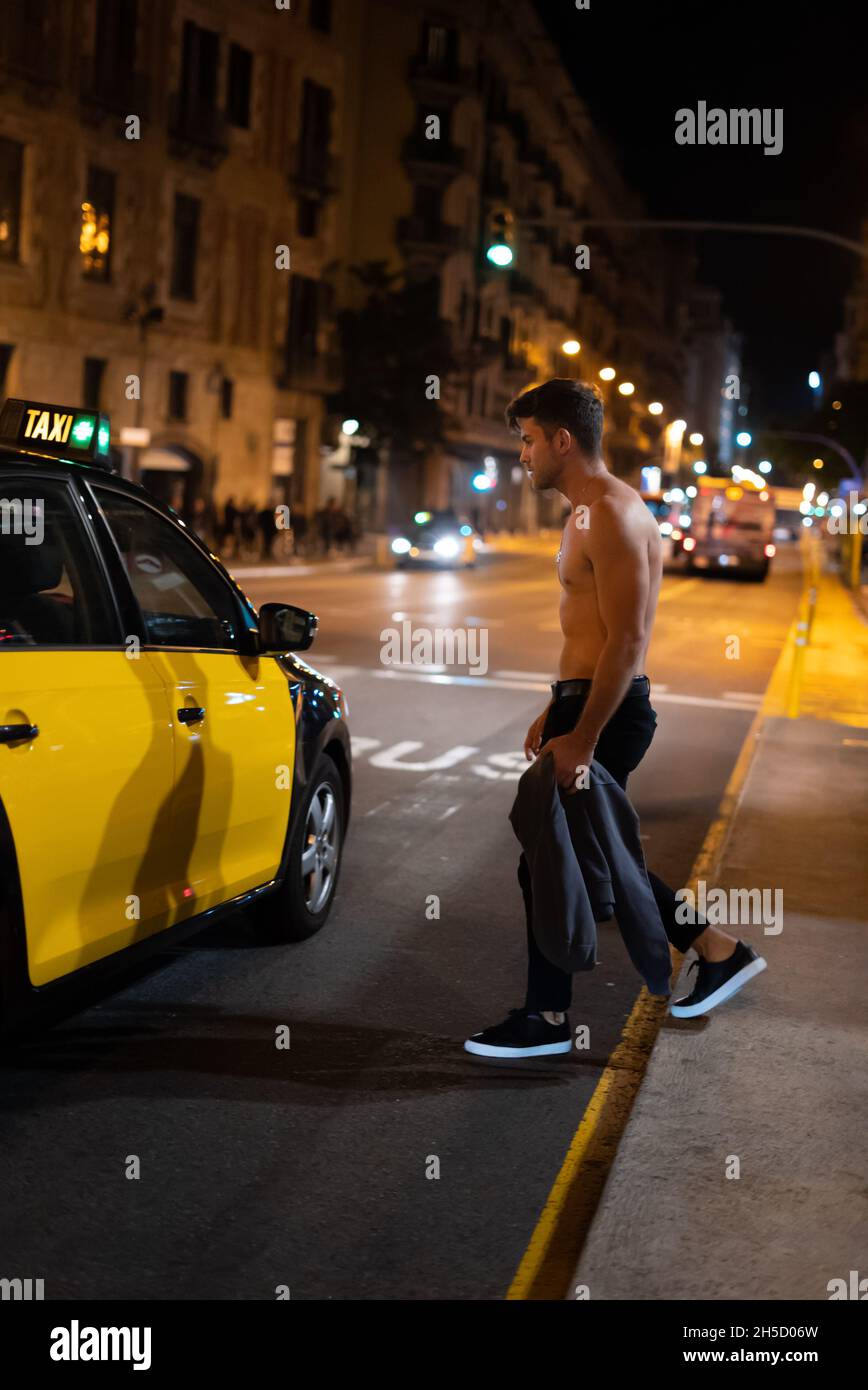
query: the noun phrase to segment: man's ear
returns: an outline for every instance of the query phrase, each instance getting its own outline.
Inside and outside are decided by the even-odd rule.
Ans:
[[[560,427],[558,431],[557,439],[559,451],[563,454],[569,452],[572,444],[572,437],[570,432],[564,427]]]

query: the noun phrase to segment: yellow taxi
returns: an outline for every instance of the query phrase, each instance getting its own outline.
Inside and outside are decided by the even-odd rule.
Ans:
[[[111,469],[109,420],[96,412],[10,399],[0,411],[0,1022],[8,1028],[65,984],[199,926],[230,908],[249,904],[263,930],[276,939],[300,940],[322,927],[334,901],[351,799],[351,751],[343,693],[297,655],[314,642],[317,617],[292,605],[269,603],[257,610],[206,546],[171,512]]]

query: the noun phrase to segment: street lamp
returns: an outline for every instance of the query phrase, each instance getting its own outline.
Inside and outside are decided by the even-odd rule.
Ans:
[[[598,372],[601,379],[608,382],[614,379],[616,375],[615,369],[611,367],[605,367]]]
[[[703,474],[707,472],[707,465],[705,461],[699,460],[693,463],[693,471],[697,474]]]
[[[751,434],[747,431],[740,431],[736,436],[735,441],[738,446],[745,448],[751,444],[752,440]]]
[[[808,376],[808,385],[812,390],[817,391],[821,389],[821,379],[820,375],[816,370],[812,370]]]
[[[758,465],[758,468],[761,473],[767,474],[771,473],[773,465],[769,460],[761,460]]]
[[[704,441],[704,437],[702,433],[698,432],[692,432],[689,437],[689,444],[696,446],[700,446]]]
[[[647,408],[649,413],[655,416],[659,416],[663,411],[664,407],[663,404],[658,401],[651,401]]]
[[[566,341],[562,345],[562,349],[563,353],[569,356],[576,356],[581,350],[581,345],[578,340],[571,339]]]
[[[635,390],[635,385],[629,381],[620,382],[618,389],[619,393],[625,396],[629,396],[633,394]]]

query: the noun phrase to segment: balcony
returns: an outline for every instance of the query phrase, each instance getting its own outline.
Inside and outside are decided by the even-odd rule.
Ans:
[[[339,187],[341,171],[341,161],[330,154],[296,143],[290,147],[288,181],[290,191],[303,196],[324,199],[334,195]]]
[[[83,118],[90,124],[99,125],[112,116],[126,116],[133,113],[143,119],[148,117],[150,109],[150,82],[146,74],[103,70],[97,67],[89,57],[83,64],[80,92],[80,100]]]
[[[435,181],[444,185],[465,170],[468,152],[446,140],[431,140],[413,135],[405,141],[402,150],[402,159],[413,181]]]
[[[535,370],[526,358],[521,354],[508,353],[502,362],[501,377],[504,385],[511,393],[521,391],[523,387],[535,379]]]
[[[407,252],[429,254],[450,254],[462,245],[462,232],[459,227],[440,222],[433,222],[417,217],[405,217],[398,220],[397,239]]]
[[[170,105],[169,130],[169,146],[172,157],[184,159],[193,159],[209,168],[215,168],[228,154],[228,126],[224,115],[215,107],[196,102],[187,92],[172,94]]]
[[[291,344],[287,347],[276,350],[274,360],[275,381],[279,389],[305,391],[320,394],[330,394],[338,391],[342,384],[342,361],[340,355],[334,352],[317,353],[296,344]]]
[[[454,63],[434,63],[424,57],[416,56],[410,60],[408,73],[410,82],[418,97],[433,104],[454,102],[475,90],[476,79],[474,70]]]

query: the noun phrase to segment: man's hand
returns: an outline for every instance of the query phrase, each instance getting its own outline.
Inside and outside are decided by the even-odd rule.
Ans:
[[[550,705],[531,725],[526,736],[524,747],[524,751],[527,761],[533,761],[540,749],[542,734]]]
[[[552,739],[545,744],[545,752],[551,752],[554,758],[555,773],[558,784],[567,792],[572,793],[577,790],[576,782],[580,772],[591,765],[594,755],[594,748],[576,737],[575,732]]]

